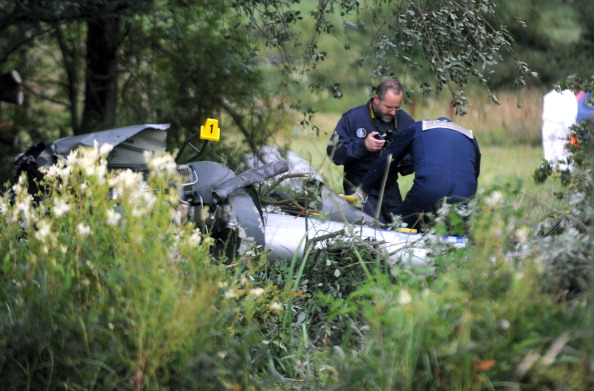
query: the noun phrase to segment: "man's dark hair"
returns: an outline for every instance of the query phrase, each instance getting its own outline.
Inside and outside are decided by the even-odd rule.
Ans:
[[[394,90],[395,94],[398,95],[403,92],[403,88],[402,84],[398,81],[391,78],[389,78],[384,80],[378,85],[375,93],[377,94],[379,99],[383,100],[387,91],[390,90]]]

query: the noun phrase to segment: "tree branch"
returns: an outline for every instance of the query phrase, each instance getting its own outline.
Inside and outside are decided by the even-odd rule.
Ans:
[[[573,222],[580,228],[585,232],[589,232],[588,226],[578,218],[570,213],[567,212],[554,207],[550,205],[538,198],[528,193],[521,191],[520,194],[527,196],[538,203],[548,208],[556,214],[562,216],[566,217]]]

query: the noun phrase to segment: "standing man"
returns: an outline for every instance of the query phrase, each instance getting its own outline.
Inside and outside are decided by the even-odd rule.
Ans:
[[[327,147],[327,154],[335,164],[344,166],[343,188],[345,194],[354,194],[361,184],[365,174],[383,153],[384,149],[398,138],[402,130],[414,123],[413,118],[401,108],[404,97],[402,84],[394,79],[386,79],[379,84],[373,97],[365,104],[354,108],[344,113],[339,121]],[[386,183],[379,221],[384,222],[391,222],[391,216],[402,201],[401,195],[397,180],[398,172],[404,175],[411,174],[414,170],[409,156],[404,162],[400,158],[396,163],[399,168],[391,173]],[[380,184],[376,188],[370,189],[367,201],[364,208],[365,212],[374,216],[378,201]]]
[[[478,144],[471,131],[452,122],[448,118],[442,117],[436,120],[420,121],[403,130],[402,134],[389,146],[368,172],[362,182],[361,198],[365,199],[366,195],[381,181],[388,156],[392,154],[394,162],[411,153],[415,169],[415,179],[412,187],[401,204],[397,209],[396,214],[400,215],[409,228],[423,229],[426,223],[423,216],[428,213],[435,214],[444,200],[450,203],[462,202],[476,194],[480,169],[481,155]]]

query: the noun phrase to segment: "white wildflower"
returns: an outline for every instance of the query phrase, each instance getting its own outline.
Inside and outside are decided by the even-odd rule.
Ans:
[[[511,325],[509,321],[505,319],[502,319],[500,322],[500,327],[505,330],[509,328],[510,326]]]
[[[0,215],[6,215],[9,209],[9,200],[3,197],[1,198],[0,199]]]
[[[142,181],[138,185],[130,195],[129,203],[133,206],[131,214],[135,217],[141,217],[149,213],[153,208],[157,201],[157,197],[150,189],[146,182]]]
[[[101,181],[104,181],[107,171],[107,162],[104,157],[108,154],[112,147],[109,145],[104,145],[100,149],[96,140],[95,139],[93,148],[79,149],[71,151],[67,159],[67,165],[70,167],[80,167],[86,175],[95,177]]]
[[[144,151],[144,157],[151,172],[163,172],[167,175],[173,175],[177,173],[177,165],[174,160],[173,156],[167,153],[154,154],[149,151]]]
[[[189,243],[194,246],[196,247],[200,244],[202,237],[199,229],[197,228],[195,229],[194,229],[191,235],[188,239]]]
[[[121,196],[130,192],[138,189],[143,180],[141,173],[135,173],[129,169],[120,171],[117,175],[110,179],[109,184],[112,187],[116,190],[118,195]]]
[[[270,309],[274,311],[279,312],[282,310],[282,305],[279,303],[275,301],[274,301],[269,304]]]
[[[404,305],[409,304],[412,300],[412,298],[407,289],[402,289],[399,293],[398,301],[400,305]]]
[[[111,144],[105,143],[99,148],[99,154],[101,157],[106,158],[113,149],[114,148]]]
[[[118,212],[112,209],[108,209],[106,212],[106,216],[107,224],[110,225],[114,226],[118,224],[121,218],[121,214]]]
[[[23,219],[26,224],[31,220],[32,196],[28,194],[22,194],[17,200],[13,207],[12,212],[11,221],[16,222],[20,215]]]
[[[60,251],[62,254],[66,254],[68,250],[68,247],[65,245],[61,245],[60,247]]]
[[[521,227],[515,231],[515,235],[514,235],[517,242],[521,244],[526,242],[528,238],[530,233],[530,229],[526,226]]]
[[[141,217],[149,213],[150,210],[144,205],[140,204],[136,203],[138,204],[134,204],[134,206],[131,211],[131,215],[135,217]]]
[[[235,298],[237,295],[236,293],[232,288],[224,293],[224,298],[229,299]]]
[[[502,192],[498,191],[493,191],[485,200],[486,205],[492,208],[494,208],[503,205],[504,201],[504,197]]]
[[[146,191],[145,191],[141,193],[141,197],[142,201],[146,207],[148,209],[152,209],[154,205],[155,205],[157,201],[157,197],[154,193]]]
[[[102,163],[96,166],[95,175],[97,178],[101,179],[100,182],[103,183],[106,177],[107,173],[107,166],[106,162],[100,162]]]
[[[19,178],[17,183],[12,186],[12,189],[15,195],[18,195],[26,191],[26,184],[24,181],[24,175],[21,175]]]
[[[249,291],[249,295],[254,297],[258,297],[262,295],[265,291],[263,288],[259,287],[258,288],[254,288]]]
[[[54,205],[53,209],[55,217],[59,218],[65,215],[70,211],[71,207],[65,200],[61,199],[56,199],[58,200],[54,200]]]
[[[67,158],[67,165],[73,168],[78,167],[82,168],[85,173],[89,165],[94,165],[94,161],[91,155],[90,150],[86,151],[78,150],[72,150],[69,154]]]
[[[43,242],[51,235],[51,225],[45,220],[41,220],[37,223],[36,227],[37,229],[34,235],[39,240]]]
[[[46,169],[44,167],[40,167],[40,171],[44,172],[45,176],[51,178],[67,179],[70,175],[72,171],[71,167],[65,165],[64,161],[60,160],[55,164]]]
[[[82,223],[79,223],[76,228],[78,236],[84,237],[90,234],[91,234],[91,228],[88,226]]]

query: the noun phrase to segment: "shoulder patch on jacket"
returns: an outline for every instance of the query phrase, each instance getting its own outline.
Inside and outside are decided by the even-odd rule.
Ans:
[[[441,120],[423,120],[422,123],[422,131],[426,131],[431,129],[440,128],[445,128],[453,130],[459,132],[463,134],[470,139],[474,138],[472,130],[467,129],[455,123]]]

